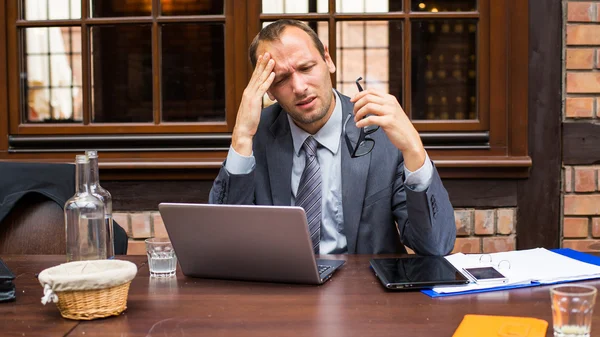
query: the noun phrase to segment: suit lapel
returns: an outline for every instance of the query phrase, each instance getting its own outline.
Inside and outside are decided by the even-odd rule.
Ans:
[[[266,144],[267,149],[266,153],[268,169],[273,205],[289,206],[291,203],[291,177],[293,158],[293,143],[287,118],[287,113],[282,109],[275,121],[270,128],[272,140]]]
[[[351,158],[343,133],[341,136],[341,144],[342,157],[341,161],[342,169],[342,200],[344,216],[344,231],[347,239],[348,249],[348,253],[356,253],[358,232],[365,194],[367,178],[371,157],[371,153],[361,157],[355,158]],[[355,125],[354,121],[350,120],[346,125],[346,129],[353,147],[355,146],[359,136],[359,130]],[[347,115],[352,112],[353,106],[347,97],[340,95],[343,113],[342,124],[346,119]]]

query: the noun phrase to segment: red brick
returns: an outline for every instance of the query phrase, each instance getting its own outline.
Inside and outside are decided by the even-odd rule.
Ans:
[[[600,215],[600,194],[590,194],[586,195],[564,195],[564,215]]]
[[[465,253],[481,253],[481,239],[476,237],[470,237],[466,238],[456,238],[454,248],[451,254],[460,252]]]
[[[498,209],[497,212],[498,219],[497,224],[497,233],[502,234],[509,234],[513,233],[514,228],[514,224],[515,214],[514,209]]]
[[[591,192],[596,190],[597,183],[596,182],[596,169],[593,167],[574,167],[575,177],[575,192]]]
[[[148,212],[141,213],[131,213],[130,217],[131,221],[132,234],[131,238],[147,238],[151,237],[152,233],[151,227],[150,216]]]
[[[600,72],[568,72],[566,79],[567,93],[600,93]]]
[[[568,48],[566,55],[566,69],[594,69],[594,59],[595,49],[580,49]]]
[[[594,15],[594,4],[590,2],[569,2],[567,6],[567,20],[570,22],[589,22],[595,20]]]
[[[472,231],[473,223],[473,210],[455,210],[455,223],[457,232],[457,236],[467,236],[471,235]]]
[[[153,236],[156,237],[168,237],[168,234],[165,228],[165,226],[161,216],[159,212],[155,212],[152,214],[153,222],[153,227],[154,231]]]
[[[113,213],[113,220],[127,232],[127,233],[129,237],[131,233],[131,229],[129,221],[129,215],[130,214],[126,213],[116,212],[118,213]]]
[[[475,210],[475,214],[474,231],[476,235],[485,235],[494,234],[495,210]]]
[[[590,25],[568,24],[567,27],[567,32],[566,41],[567,45],[600,45],[600,25]]]
[[[595,237],[600,237],[600,218],[596,217],[595,217],[593,218],[592,219],[592,236]]]
[[[565,238],[588,238],[588,224],[589,222],[587,218],[571,218],[565,217],[563,224],[563,234]]]
[[[568,97],[566,100],[566,118],[590,118],[594,117],[594,98],[590,97]]]
[[[127,255],[146,255],[146,251],[145,244],[144,240],[136,240],[130,239],[128,243],[128,246]]]
[[[596,63],[595,67],[597,68],[600,68],[600,49],[597,49],[596,52]],[[598,6],[598,10],[600,10],[600,6]],[[600,13],[599,14],[600,16]]]
[[[563,240],[563,248],[570,248],[578,251],[587,252],[600,252],[600,240]]]
[[[516,249],[516,242],[514,234],[509,236],[489,237],[483,237],[483,253],[488,253],[501,252],[512,251]]]
[[[564,168],[564,174],[563,187],[565,192],[571,192],[572,190],[572,168],[568,166]]]

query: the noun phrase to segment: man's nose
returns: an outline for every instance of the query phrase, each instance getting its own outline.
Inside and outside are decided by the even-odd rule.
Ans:
[[[293,88],[293,92],[297,95],[302,95],[306,92],[308,87],[306,82],[302,75],[295,73],[293,74],[292,75],[292,79],[291,83]]]

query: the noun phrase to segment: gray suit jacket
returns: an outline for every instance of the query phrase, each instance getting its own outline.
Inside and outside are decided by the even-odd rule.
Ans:
[[[403,243],[420,255],[446,255],[453,249],[456,233],[453,209],[446,191],[434,166],[432,183],[425,192],[416,192],[404,186],[404,165],[402,153],[391,143],[381,128],[370,136],[377,142],[370,154],[356,158],[351,158],[343,135],[341,135],[342,199],[344,215],[344,233],[347,238],[348,252],[365,254],[406,253]],[[253,141],[253,151],[257,165],[251,173],[240,175],[229,174],[223,165],[212,187],[209,198],[209,203],[230,204],[291,205],[291,178],[293,155],[293,143],[286,113],[277,103],[262,111],[260,123]],[[353,121],[349,121],[345,128],[354,146],[360,134]],[[340,94],[344,122],[348,113],[352,113],[354,107],[349,98]]]

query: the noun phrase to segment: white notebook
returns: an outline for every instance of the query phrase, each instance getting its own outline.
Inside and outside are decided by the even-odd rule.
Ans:
[[[600,278],[600,266],[589,264],[555,253],[543,248],[487,254],[467,254],[459,253],[447,256],[446,259],[460,271],[464,273],[463,268],[472,268],[492,265],[498,269],[508,280],[504,283],[499,282],[495,283],[491,282],[483,284],[471,283],[463,286],[443,287],[436,287],[432,289],[438,293],[450,293],[515,285],[535,283],[546,284],[569,281],[574,281],[595,278]]]

